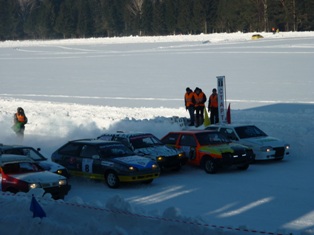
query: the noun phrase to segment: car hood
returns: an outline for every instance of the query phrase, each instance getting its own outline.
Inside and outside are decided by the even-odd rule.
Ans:
[[[47,171],[43,171],[41,172],[35,172],[19,174],[10,174],[11,177],[30,183],[53,183],[57,182],[62,179],[65,179],[65,177],[58,175]]]
[[[234,152],[243,151],[246,149],[248,149],[249,148],[240,144],[232,143],[230,143],[228,144],[210,145],[206,146],[202,146],[200,149],[201,152],[207,152],[215,154],[215,153],[218,154],[228,152]]]
[[[144,148],[135,149],[134,151],[138,154],[141,154],[155,156],[164,156],[164,157],[177,155],[178,154],[181,152],[179,151],[174,148],[168,147],[170,146],[162,145],[158,145],[156,146]]]
[[[125,156],[127,157],[123,157],[113,158],[114,162],[123,163],[121,164],[126,164],[126,165],[135,167],[139,169],[151,168],[153,164],[155,164],[154,162],[147,158],[142,157],[138,156]]]
[[[241,143],[248,146],[258,146],[262,147],[263,146],[280,147],[284,146],[284,142],[283,141],[273,137],[268,136],[266,137],[259,137],[243,139],[240,140]]]
[[[66,168],[54,162],[42,161],[39,162],[37,162],[41,167],[47,171],[54,172],[58,172],[56,171],[60,169],[64,169]]]

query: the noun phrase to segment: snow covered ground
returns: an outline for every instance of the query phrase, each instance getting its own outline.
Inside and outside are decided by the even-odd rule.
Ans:
[[[40,197],[41,191],[15,195],[0,193],[0,202],[2,213],[0,220],[0,234],[155,234],[314,234],[314,218],[313,183],[314,173],[312,144],[314,136],[314,94],[313,87],[314,32],[292,33],[281,33],[277,34],[261,33],[265,39],[251,40],[252,33],[216,34],[191,36],[139,37],[40,41],[0,42],[0,143],[19,143],[11,129],[13,114],[19,106],[23,107],[29,120],[23,144],[42,148],[41,152],[49,158],[52,152],[66,142],[73,139],[95,137],[105,132],[121,130],[151,132],[160,138],[172,130],[179,130],[179,126],[170,122],[172,116],[189,117],[183,105],[183,97],[186,87],[200,87],[209,97],[211,89],[216,87],[216,76],[226,76],[228,102],[231,106],[232,121],[255,124],[270,135],[286,140],[291,146],[291,155],[281,162],[264,162],[251,165],[247,171],[227,170],[211,176],[200,169],[186,166],[179,172],[164,173],[150,185],[125,185],[115,190],[109,189],[104,183],[75,178],[71,179],[72,189],[64,201],[54,201],[47,197]],[[32,193],[36,196],[48,216],[42,219],[33,218],[29,209]]]

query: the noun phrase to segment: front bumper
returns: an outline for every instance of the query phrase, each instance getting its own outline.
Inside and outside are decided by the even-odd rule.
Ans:
[[[120,181],[123,182],[137,182],[151,180],[159,177],[160,176],[160,172],[158,171],[159,172],[155,172],[143,174],[123,175],[120,175],[118,176]]]
[[[69,185],[64,185],[55,187],[44,188],[45,192],[46,193],[50,193],[52,196],[52,198],[57,200],[58,199],[63,199],[65,195],[67,195],[69,191],[71,188],[71,186]]]

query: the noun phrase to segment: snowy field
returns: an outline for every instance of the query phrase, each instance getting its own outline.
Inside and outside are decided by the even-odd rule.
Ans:
[[[183,100],[185,89],[199,87],[209,96],[212,88],[216,87],[216,76],[226,75],[228,103],[231,103],[231,114],[232,122],[255,124],[270,135],[286,140],[291,146],[291,155],[280,162],[262,162],[251,165],[247,171],[227,170],[210,176],[198,168],[184,166],[181,171],[164,173],[150,185],[135,184],[125,185],[118,189],[110,189],[102,182],[71,178],[72,189],[64,200],[54,201],[47,196],[41,197],[41,191],[14,195],[6,193],[0,194],[0,202],[2,213],[0,220],[0,234],[137,234],[209,234],[213,235],[246,234],[314,234],[314,186],[313,144],[314,134],[314,32],[263,34],[263,39],[251,40],[252,33],[218,34],[187,36],[111,38],[47,41],[12,41],[0,42],[0,143],[12,144],[19,143],[10,127],[13,123],[12,117],[18,106],[23,107],[29,120],[26,129],[23,144],[41,148],[41,152],[49,159],[52,152],[66,142],[73,139],[96,137],[103,133],[120,130],[150,132],[160,138],[172,130],[180,129],[179,125],[171,123],[172,116],[188,117]],[[36,196],[48,216],[42,219],[33,218],[29,209],[32,193]]]

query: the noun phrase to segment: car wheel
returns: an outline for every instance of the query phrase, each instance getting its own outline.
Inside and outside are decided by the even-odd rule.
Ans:
[[[241,170],[247,170],[249,168],[249,164],[244,164],[246,165],[239,166],[238,169]]]
[[[118,188],[120,184],[119,178],[118,177],[116,173],[112,171],[111,171],[107,173],[105,178],[106,184],[109,186],[107,187],[114,188]]]
[[[203,164],[205,172],[209,174],[213,174],[217,172],[217,165],[213,159],[211,158],[206,158],[204,161],[204,166]]]

